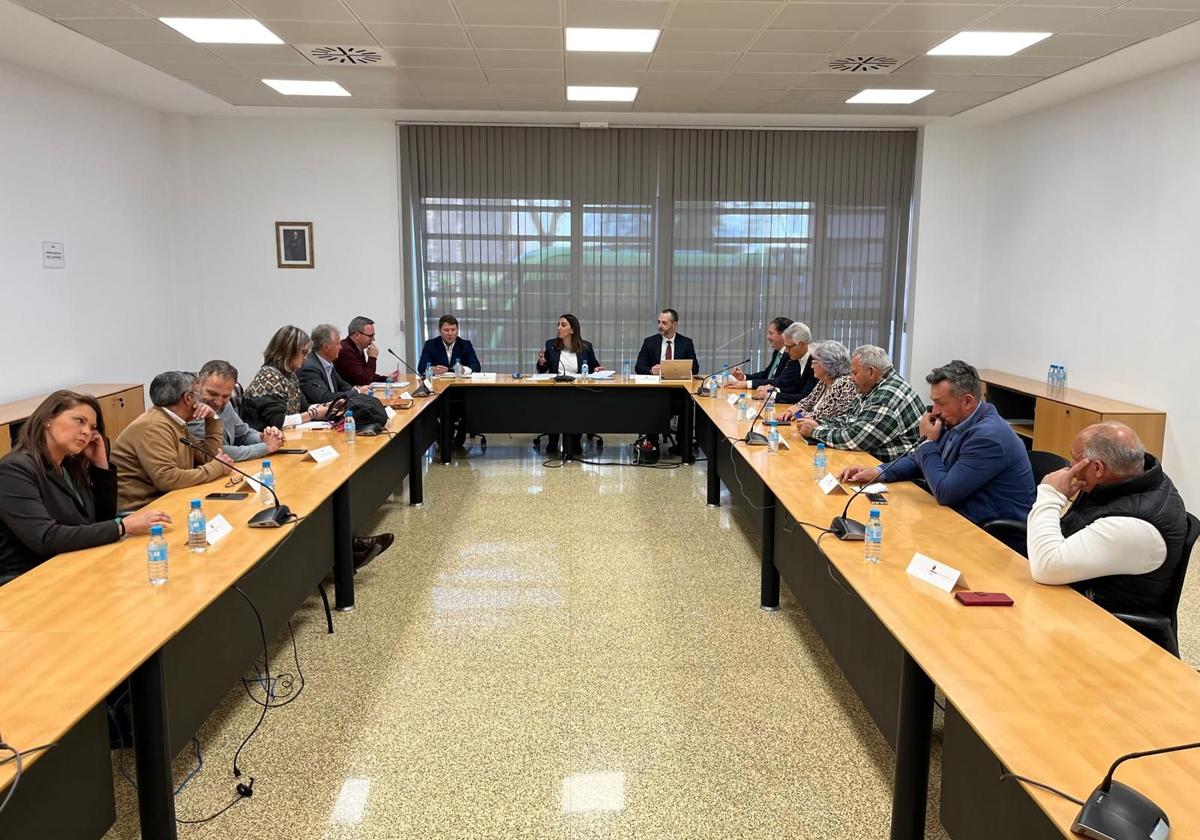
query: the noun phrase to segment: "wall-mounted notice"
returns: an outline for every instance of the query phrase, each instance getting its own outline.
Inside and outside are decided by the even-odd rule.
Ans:
[[[64,243],[60,242],[56,242],[42,241],[42,256],[44,269],[65,269],[65,254]]]

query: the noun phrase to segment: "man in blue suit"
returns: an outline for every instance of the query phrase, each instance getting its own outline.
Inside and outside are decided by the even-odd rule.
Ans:
[[[676,332],[678,313],[673,309],[667,308],[660,312],[658,318],[658,330],[656,334],[645,339],[638,355],[635,365],[635,373],[642,375],[659,375],[661,362],[665,360],[691,359],[693,376],[699,372],[699,363],[692,340]]]
[[[424,373],[426,366],[431,366],[434,375],[439,375],[453,369],[455,363],[460,362],[464,368],[469,368],[473,372],[478,372],[481,368],[479,360],[470,341],[459,336],[459,325],[454,315],[446,314],[439,318],[439,337],[432,338],[424,343],[417,369]]]
[[[923,476],[935,498],[978,525],[997,519],[1026,519],[1035,498],[1035,484],[1027,452],[1021,440],[990,404],[981,401],[981,384],[975,368],[958,359],[933,370],[925,379],[931,386],[933,409],[920,419],[919,432],[926,439],[912,452],[886,466],[886,481],[911,479]],[[877,479],[884,468],[850,467],[842,472],[842,480],[865,483]]]

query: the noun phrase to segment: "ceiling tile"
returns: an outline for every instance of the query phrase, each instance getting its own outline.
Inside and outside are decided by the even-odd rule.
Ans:
[[[651,63],[651,69],[667,71],[728,71],[739,58],[741,53],[703,53],[671,52],[656,55]]]
[[[1182,11],[1135,9],[1118,8],[1091,19],[1073,28],[1072,32],[1143,37],[1152,37],[1194,21],[1200,18],[1200,11]]]
[[[568,101],[564,110],[571,112],[628,112],[633,110],[633,102],[584,102]]]
[[[645,53],[607,53],[585,52],[566,52],[565,57],[566,67],[573,69],[609,70],[626,71],[636,71],[645,70],[650,64],[652,55]]]
[[[481,49],[476,51],[482,65],[488,68],[492,67],[522,69],[562,69],[564,62],[563,51],[539,50],[495,50]]]
[[[269,87],[260,81],[254,80],[239,81],[235,80],[192,80],[189,84],[220,97],[244,95],[249,96],[262,96],[265,91],[272,91]],[[278,98],[278,103],[282,104],[287,100],[280,94],[275,94]]]
[[[174,77],[186,80],[213,80],[254,79],[258,77],[240,68],[223,61],[218,60],[213,62],[168,62],[154,63],[152,66]]]
[[[424,97],[416,96],[412,97],[354,97],[364,106],[378,109],[393,110],[405,110],[426,109],[430,107],[428,101]]]
[[[229,66],[238,68],[245,77],[260,80],[266,78],[278,78],[312,80],[317,80],[329,78],[325,68],[320,68],[307,63],[303,65],[256,64],[230,64]]]
[[[459,20],[448,0],[344,0],[362,21],[398,23],[448,24],[458,24]]]
[[[493,25],[506,26],[562,26],[562,21],[558,0],[454,0],[467,26]]]
[[[487,81],[483,71],[477,68],[405,68],[404,73],[409,81],[416,85],[439,84],[472,85],[486,85]]]
[[[844,31],[832,30],[808,32],[793,30],[768,30],[761,35],[750,48],[755,51],[772,52],[795,52],[806,53],[835,51],[856,34],[854,31]]]
[[[567,68],[565,72],[566,83],[572,85],[595,85],[642,86],[646,81],[647,72],[586,69],[577,69]],[[713,73],[712,75],[724,78],[726,73]]]
[[[675,7],[668,24],[670,29],[736,29],[759,28],[765,25],[784,4],[776,2],[679,2]]]
[[[236,64],[289,64],[312,65],[304,56],[288,45],[207,45],[211,51]]]
[[[501,68],[487,68],[485,74],[490,84],[497,85],[542,85],[555,84],[561,86],[565,83],[565,72],[561,67],[557,69],[523,69]]]
[[[824,53],[814,54],[802,53],[747,53],[734,65],[733,70],[740,73],[751,72],[809,72],[824,66],[829,57]]]
[[[786,90],[796,85],[800,78],[809,74],[789,73],[731,73],[725,80],[720,83],[719,87],[725,89],[772,90]]]
[[[727,107],[734,106],[759,106],[779,101],[787,90],[778,89],[746,90],[715,90],[706,94],[703,101],[709,104],[722,104]]]
[[[923,53],[937,44],[947,39],[953,33],[864,32],[848,42],[837,51],[837,55],[872,54],[880,54],[887,55]]]
[[[399,69],[390,67],[348,66],[333,65],[324,69],[327,76],[335,80],[340,81],[382,82],[405,83],[405,77]]]
[[[1126,2],[1126,0],[1017,0],[1013,5],[1024,6],[1082,6],[1100,8],[1110,8]]]
[[[727,74],[718,72],[706,71],[658,71],[650,70],[641,75],[640,84],[662,87],[690,87],[700,91],[717,87],[727,78]]]
[[[998,0],[957,0],[957,4],[964,5],[981,5],[994,7],[998,4]],[[905,5],[946,5],[946,0],[904,0]],[[1071,3],[1054,3],[1054,0],[1046,0],[1042,5],[1050,4],[1061,5],[1071,5]],[[1103,2],[1108,2],[1108,0],[1096,0],[1097,5]]]
[[[492,96],[505,99],[565,101],[566,93],[565,85],[560,81],[552,85],[490,85]]]
[[[966,29],[990,11],[989,7],[981,5],[946,5],[902,4],[895,7],[869,25],[871,30],[902,31],[941,31]]]
[[[562,28],[505,27],[497,26],[473,26],[469,28],[470,38],[476,47],[482,49],[529,49],[560,50],[564,47],[564,34]]]
[[[787,6],[771,23],[771,29],[824,30],[843,30],[864,28],[889,8],[887,4],[805,3],[794,3]]]
[[[1042,76],[1049,77],[1065,71],[1089,61],[1089,59],[1077,58],[1065,58],[1016,55],[999,60],[988,66],[984,73],[990,75]]]
[[[794,89],[786,93],[778,102],[782,103],[808,104],[815,103],[829,104],[844,103],[855,92],[850,90],[837,90],[815,89],[811,90],[799,89]]]
[[[655,53],[682,51],[686,52],[707,51],[744,51],[758,34],[759,30],[705,29],[690,30],[686,29],[669,29],[661,34]]]
[[[476,97],[429,97],[427,100],[429,108],[435,110],[495,110],[499,107],[496,101],[488,98]]]
[[[141,14],[118,0],[19,0],[21,5],[44,16],[56,19],[67,17],[112,17],[141,18]]]
[[[282,95],[268,89],[262,94],[250,94],[242,96],[225,96],[219,97],[229,104],[236,106],[255,107],[288,106],[289,104]]]
[[[136,7],[150,17],[212,17],[243,18],[247,16],[246,11],[230,0],[133,0]]]
[[[355,81],[341,81],[342,86],[354,96],[360,96],[372,98],[412,98],[420,96],[415,86],[398,80],[398,81],[390,83]]]
[[[548,111],[561,110],[561,104],[552,103],[546,100],[519,100],[497,99],[495,104],[500,110],[517,112],[524,111]],[[565,103],[565,90],[562,98]]]
[[[1138,37],[1103,35],[1062,34],[1052,36],[1020,52],[1024,56],[1043,56],[1095,58],[1109,54],[1139,41]]]
[[[354,18],[339,0],[238,0],[239,4],[260,20],[346,21]]]
[[[580,27],[662,28],[670,3],[653,0],[566,0],[565,15],[565,25]]]
[[[388,50],[398,66],[405,67],[477,67],[478,63],[474,51],[470,49],[397,48]]]
[[[425,82],[418,82],[417,86],[423,96],[430,98],[466,98],[491,99],[489,87],[485,84],[464,84],[445,82],[439,82],[432,80]]]
[[[110,43],[108,46],[136,59],[151,62],[171,61],[186,62],[207,61],[213,59],[213,53],[202,46],[191,42],[179,43]]]
[[[155,43],[193,43],[179,33],[156,20],[143,18],[137,20],[125,19],[77,19],[63,20],[64,24],[86,36],[103,43],[121,42],[132,43],[140,42]]]
[[[264,21],[264,25],[285,41],[292,44],[369,45],[373,45],[373,39],[363,26],[356,22]]]
[[[415,47],[434,48],[439,47],[466,48],[471,46],[461,27],[455,26],[418,24],[372,23],[366,26],[382,46],[389,47]]]
[[[977,25],[978,29],[994,31],[1025,31],[1058,32],[1069,28],[1097,14],[1100,10],[1092,8],[1072,7],[1052,7],[1008,6],[982,19]]]
[[[937,91],[920,101],[939,106],[946,105],[973,106],[981,104],[1004,95],[1003,93],[992,91],[980,91],[976,92],[962,91]]]
[[[921,55],[907,62],[900,67],[893,71],[891,75],[916,73],[933,74],[969,75],[982,70],[997,59],[992,56],[935,56]]]
[[[1121,7],[1127,9],[1149,9],[1147,8],[1170,10],[1200,10],[1200,0],[1130,0]]]

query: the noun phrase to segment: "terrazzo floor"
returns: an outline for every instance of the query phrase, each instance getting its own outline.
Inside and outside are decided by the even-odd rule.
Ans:
[[[268,710],[262,727],[242,753],[241,765],[256,780],[253,794],[207,824],[179,827],[182,838],[884,838],[889,828],[891,752],[784,588],[781,612],[759,610],[757,546],[728,503],[716,510],[704,506],[704,465],[674,470],[590,466],[544,467],[525,439],[495,436],[486,454],[474,448],[450,466],[429,466],[422,509],[399,497],[381,508],[374,531],[395,531],[398,543],[357,576],[357,610],[335,615],[336,633],[329,637],[316,595],[292,619],[305,688],[288,706]],[[202,819],[232,799],[231,757],[261,711],[238,685],[197,734],[204,764],[176,798],[179,819]],[[117,775],[117,823],[106,836],[112,840],[138,837],[136,793]],[[272,672],[296,672],[287,633],[271,643]],[[175,761],[176,780],[181,783],[198,765],[190,748]],[[610,438],[602,459],[619,458],[621,439]],[[933,779],[938,777],[940,715],[936,721]],[[946,838],[934,817],[926,836]]]

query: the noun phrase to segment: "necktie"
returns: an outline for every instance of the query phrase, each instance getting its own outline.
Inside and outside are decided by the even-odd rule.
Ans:
[[[773,379],[781,357],[781,355],[775,355],[768,370],[767,377],[769,379]]]
[[[667,346],[665,358],[667,360],[673,360],[673,340],[667,340]]]

